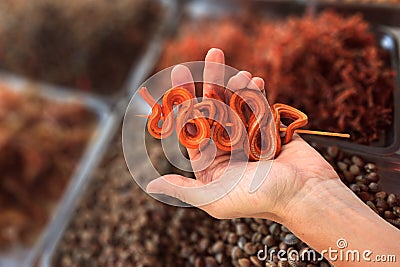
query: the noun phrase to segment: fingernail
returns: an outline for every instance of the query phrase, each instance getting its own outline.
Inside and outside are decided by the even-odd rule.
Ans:
[[[212,61],[220,63],[222,63],[223,59],[224,59],[224,55],[222,50],[217,48],[211,48],[208,52],[206,56],[206,58],[210,56],[212,54],[214,58],[213,59]]]

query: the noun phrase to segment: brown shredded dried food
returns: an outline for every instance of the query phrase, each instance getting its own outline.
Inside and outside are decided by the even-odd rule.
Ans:
[[[93,131],[96,120],[95,115],[77,102],[72,103],[51,102],[41,97],[32,90],[22,93],[14,91],[4,85],[0,84],[0,171],[1,175],[0,182],[0,249],[10,248],[17,243],[29,244],[33,241],[49,217],[52,207],[61,195]]]
[[[279,102],[286,103],[302,110],[309,116],[309,128],[321,130],[351,133],[352,141],[363,144],[387,145],[378,141],[383,133],[391,132],[393,123],[393,97],[395,72],[389,67],[389,54],[379,47],[369,24],[358,15],[346,18],[331,11],[326,11],[316,16],[308,15],[301,18],[291,17],[283,21],[266,21],[259,18],[255,24],[253,19],[208,21],[200,25],[185,24],[176,39],[172,40],[167,44],[165,52],[159,65],[159,69],[184,61],[201,60],[208,49],[212,47],[220,47],[226,54],[227,64],[239,69],[245,69],[265,79],[267,86],[270,103]]]

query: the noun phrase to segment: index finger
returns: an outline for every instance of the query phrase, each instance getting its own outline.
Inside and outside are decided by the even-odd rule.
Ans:
[[[206,97],[206,95],[211,93],[212,89],[217,85],[224,86],[225,65],[225,61],[224,54],[222,50],[215,48],[211,48],[208,52],[205,58],[205,65],[203,75],[203,79],[204,83],[203,88],[203,97]]]
[[[195,91],[195,87],[192,75],[188,67],[187,67],[183,65],[177,65],[172,69],[171,74],[171,78],[172,86],[175,87],[182,87],[189,91],[193,96],[194,97],[196,97]]]

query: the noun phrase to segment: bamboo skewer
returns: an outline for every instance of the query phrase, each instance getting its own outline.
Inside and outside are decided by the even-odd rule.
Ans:
[[[304,134],[318,135],[327,136],[337,137],[346,138],[350,138],[350,134],[339,133],[329,132],[319,131],[309,130],[297,129],[294,131],[295,133]],[[281,132],[286,131],[286,128],[280,128],[280,130]]]
[[[149,115],[137,114],[135,115],[138,117],[139,117],[147,119],[149,118]]]

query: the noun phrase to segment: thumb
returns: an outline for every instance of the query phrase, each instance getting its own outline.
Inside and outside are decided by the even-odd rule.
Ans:
[[[192,189],[199,189],[205,185],[201,181],[189,178],[179,175],[171,174],[173,175],[168,175],[162,176],[152,181],[148,184],[146,189],[147,193],[165,194],[178,199],[189,204],[194,205],[197,201],[194,200],[199,198],[192,193],[196,190],[189,190]]]
[[[147,193],[152,193],[163,194],[174,197],[193,206],[204,208],[204,206],[213,202],[225,196],[237,183],[239,179],[232,179],[232,176],[227,175],[223,175],[215,181],[206,184],[199,180],[192,179],[174,174],[162,176],[152,181],[148,184],[146,189]]]

